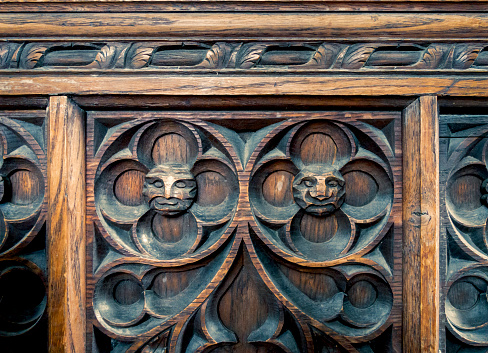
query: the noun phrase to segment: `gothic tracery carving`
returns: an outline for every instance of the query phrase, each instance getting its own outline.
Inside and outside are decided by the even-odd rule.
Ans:
[[[399,297],[392,288],[398,280],[398,268],[394,268],[391,245],[396,235],[392,213],[398,163],[389,140],[380,128],[348,118],[342,120],[293,118],[257,131],[239,133],[196,117],[194,113],[129,113],[125,121],[114,124],[110,113],[95,113],[89,117],[92,134],[100,133],[92,128],[97,125],[104,133],[88,142],[94,174],[90,182],[94,202],[91,211],[94,259],[92,280],[97,284],[89,295],[95,327],[115,345],[136,351],[149,347],[180,352],[245,350],[251,346],[267,352],[304,352],[315,348],[334,352],[355,351],[399,323],[392,318],[398,310]],[[236,322],[236,316],[246,310],[246,321]],[[102,129],[94,122],[112,127]]]
[[[34,346],[41,352],[47,352],[48,347],[41,342],[47,342],[47,329],[40,323],[45,320],[47,299],[46,260],[44,230],[46,207],[45,200],[46,164],[44,148],[42,119],[44,118],[44,112],[18,112],[0,113],[0,346],[13,348],[19,351],[32,350]]]

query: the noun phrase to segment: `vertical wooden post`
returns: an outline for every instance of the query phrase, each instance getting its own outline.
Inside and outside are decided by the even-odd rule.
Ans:
[[[49,342],[50,352],[85,352],[85,214],[85,132],[83,111],[76,106],[67,96],[57,96],[50,99],[49,105],[47,138],[48,212],[48,243],[49,299],[48,303],[49,325]]]
[[[403,330],[404,334],[403,351],[411,353],[418,352],[426,353],[430,352],[437,353],[439,348],[439,187],[439,172],[438,117],[437,98],[432,96],[423,96],[416,100],[404,110],[403,123],[403,226],[404,231],[403,238]]]

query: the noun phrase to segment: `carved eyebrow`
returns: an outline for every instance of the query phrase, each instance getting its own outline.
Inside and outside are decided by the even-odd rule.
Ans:
[[[341,185],[345,183],[345,180],[342,178],[341,178],[334,176],[329,176],[325,178],[325,181],[329,181],[332,180],[336,181],[341,184]]]
[[[147,175],[146,178],[146,180],[151,181],[163,181],[163,179],[161,179],[161,178],[157,176],[153,176]]]
[[[191,175],[189,172],[185,171],[176,171],[174,172],[173,173],[173,174],[178,175]]]

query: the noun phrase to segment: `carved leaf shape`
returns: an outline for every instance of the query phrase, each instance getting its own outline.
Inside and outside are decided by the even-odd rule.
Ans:
[[[252,44],[243,46],[240,52],[236,61],[236,68],[249,69],[256,65],[262,56],[268,46],[267,44]]]
[[[455,69],[467,69],[471,67],[478,56],[480,52],[484,46],[475,44],[461,44],[456,46],[454,50],[453,67]]]
[[[130,55],[129,60],[128,66],[135,69],[142,68],[146,66],[148,66],[154,51],[154,47],[139,47],[134,49]]]
[[[10,50],[10,43],[4,43],[0,45],[0,68],[7,68],[8,66],[8,61]]]
[[[87,66],[91,68],[96,68],[105,69],[110,68],[114,60],[117,50],[116,46],[110,45],[105,45],[96,56],[94,62]]]
[[[39,62],[43,56],[44,56],[46,51],[49,48],[46,46],[37,45],[31,47],[27,50],[27,54],[25,55],[24,56],[21,62],[22,66],[27,69],[32,69],[38,66]]]
[[[336,61],[342,45],[338,44],[328,44],[323,43],[316,51],[313,56],[308,63],[307,63],[302,66],[310,67],[325,68],[325,69],[330,68],[335,61]]]
[[[115,61],[115,67],[118,68],[124,68],[125,66],[125,58],[129,48],[130,48],[130,45],[127,45],[119,52]]]
[[[198,65],[199,66],[207,68],[214,68],[216,69],[226,67],[230,57],[231,51],[232,53],[233,46],[228,43],[219,42],[214,44],[207,53],[205,59],[202,64]]]
[[[347,69],[359,69],[363,67],[371,55],[375,50],[379,46],[375,44],[358,44],[350,47],[347,51],[343,60],[342,64],[342,68]]]
[[[448,52],[450,51],[451,47],[450,45],[440,44],[430,45],[425,51],[420,61],[416,64],[411,67],[418,69],[433,69],[440,68],[447,57]]]

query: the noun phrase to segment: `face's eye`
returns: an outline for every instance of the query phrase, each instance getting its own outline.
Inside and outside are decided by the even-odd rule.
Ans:
[[[186,183],[183,181],[177,181],[175,184],[176,187],[179,188],[184,188],[186,187]]]
[[[313,180],[309,179],[303,179],[301,183],[305,185],[306,187],[310,187],[314,186],[315,182]]]
[[[164,185],[162,181],[158,180],[155,181],[151,184],[155,187],[160,188]]]
[[[328,183],[329,186],[332,187],[336,187],[340,184],[338,182],[334,180],[330,180]]]

